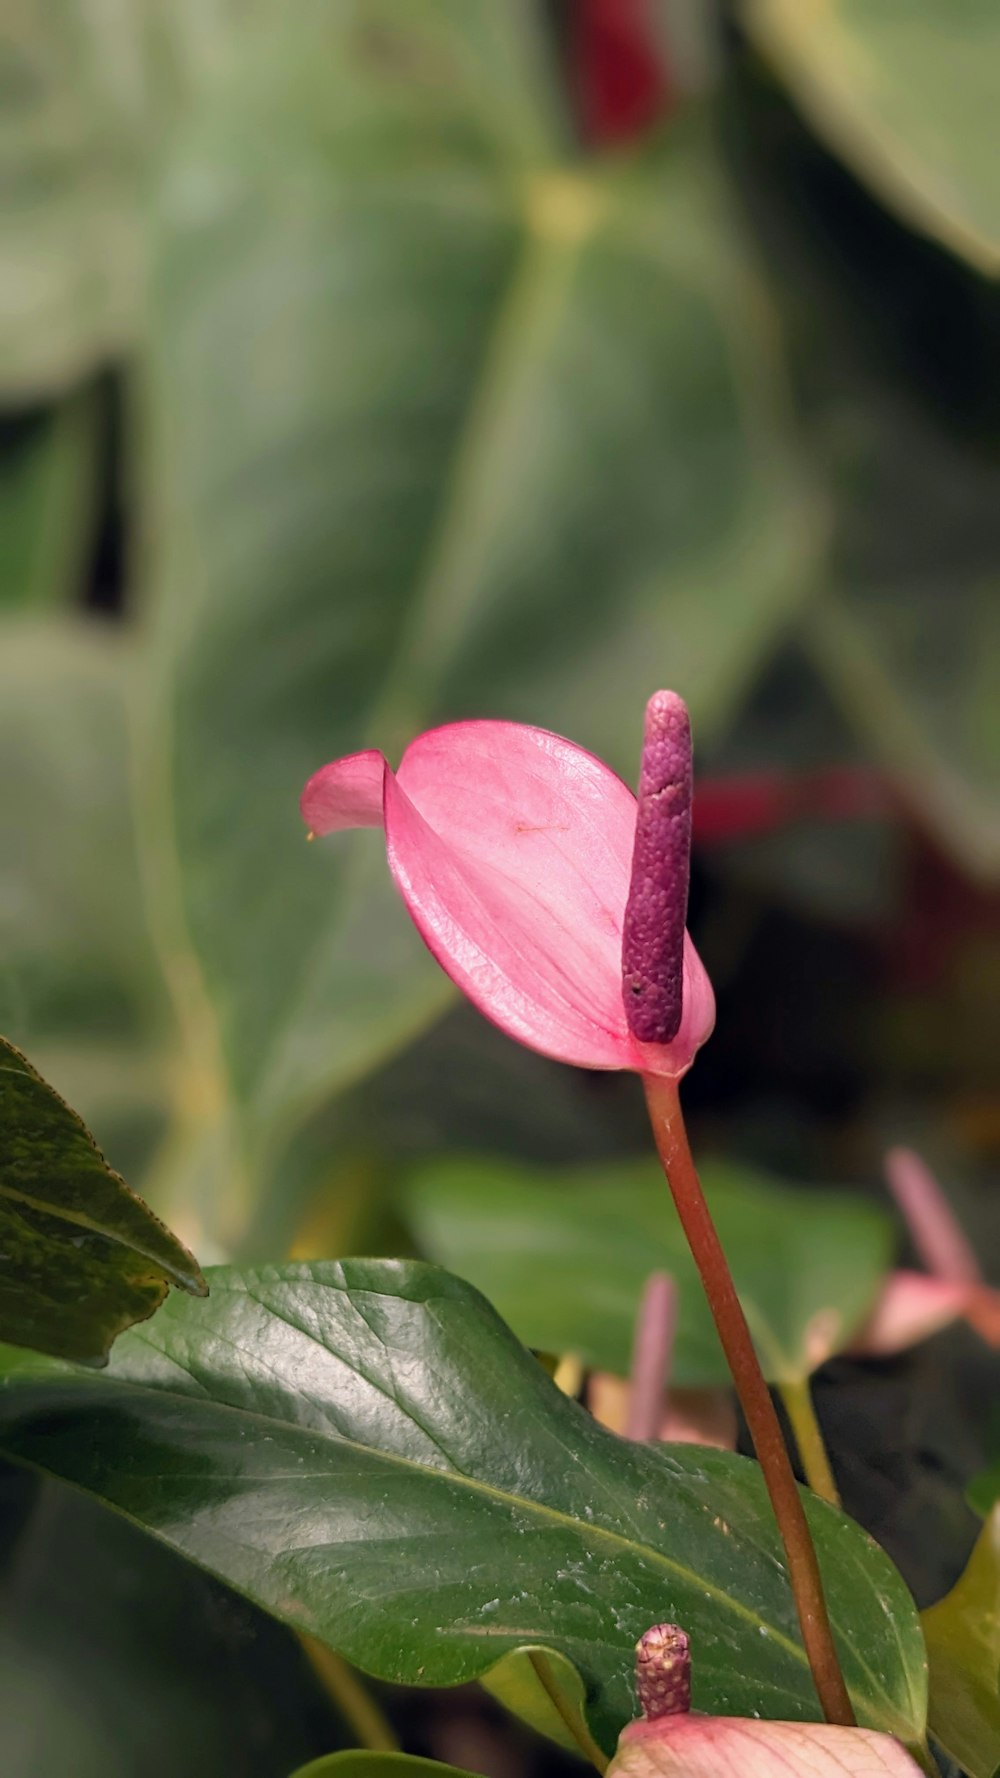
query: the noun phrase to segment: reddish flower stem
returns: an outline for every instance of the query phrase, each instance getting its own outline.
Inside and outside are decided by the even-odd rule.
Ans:
[[[718,1236],[691,1155],[679,1099],[677,1082],[666,1077],[642,1076],[656,1145],[688,1244],[694,1257],[757,1455],[783,1543],[805,1651],[824,1715],[830,1723],[853,1726],[856,1721],[836,1652],[815,1549],[778,1420]]]

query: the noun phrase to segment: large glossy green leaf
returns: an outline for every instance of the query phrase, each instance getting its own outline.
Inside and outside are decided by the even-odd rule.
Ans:
[[[425,1253],[467,1277],[486,1293],[522,1339],[538,1350],[575,1353],[586,1363],[623,1374],[629,1369],[635,1319],[644,1284],[653,1270],[667,1270],[678,1286],[678,1316],[672,1377],[681,1387],[728,1383],[729,1375],[696,1271],[656,1161],[567,1169],[534,1169],[512,1163],[469,1158],[444,1161],[422,1168],[406,1193],[406,1209]],[[704,1184],[766,1375],[773,1383],[800,1381],[847,1341],[870,1308],[890,1257],[891,1228],[877,1208],[841,1194],[797,1191],[744,1168],[712,1163],[704,1168]]]
[[[89,1373],[10,1348],[3,1354],[0,1444],[6,1452],[92,1492],[278,1615],[337,1646],[354,1664],[383,1678],[434,1685],[473,1679],[525,1644],[550,1645],[574,1664],[585,1681],[592,1731],[607,1750],[632,1710],[633,1641],[651,1621],[667,1618],[687,1625],[698,1653],[694,1697],[699,1708],[810,1719],[817,1712],[766,1497],[755,1464],[724,1452],[649,1448],[617,1440],[560,1393],[476,1291],[436,1269],[418,1263],[359,1261],[213,1272],[207,1303],[173,1297],[150,1325],[118,1342],[108,1373]],[[849,1520],[813,1500],[807,1501],[847,1677],[861,1720],[911,1739],[923,1730],[923,1656],[915,1609],[888,1559]]]
[[[435,718],[489,711],[563,728],[633,773],[643,698],[660,678],[682,687],[704,724],[723,720],[760,651],[803,589],[812,510],[784,444],[766,316],[717,189],[708,140],[696,129],[640,162],[609,171],[572,164],[536,8],[481,0],[384,0],[292,13],[186,130],[167,181],[147,407],[150,422],[153,694],[143,793],[155,921],[168,971],[185,996],[187,1028],[217,1102],[238,1108],[251,1194],[294,1125],[436,1016],[449,993],[394,901],[376,834],[306,849],[294,804],[306,775],[327,758],[374,741],[392,751]]]
[[[993,1778],[1000,1766],[1000,1506],[994,1506],[986,1521],[964,1572],[948,1595],[921,1615],[930,1666],[929,1728],[949,1756],[972,1778]]]
[[[149,1317],[165,1298],[171,1283],[200,1296],[207,1290],[194,1258],[108,1165],[84,1124],[14,1046],[0,1039],[0,1337],[78,1362],[104,1362],[115,1338],[128,1326]]]
[[[993,276],[1000,272],[1000,190],[994,142],[1000,21],[991,0],[955,0],[946,8],[926,0],[741,0],[741,11],[753,37],[788,82],[794,97],[839,154],[904,218]]]

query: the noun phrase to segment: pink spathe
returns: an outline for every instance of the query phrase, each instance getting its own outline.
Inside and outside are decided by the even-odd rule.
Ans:
[[[711,984],[688,936],[684,933],[682,1013],[677,1033],[668,1044],[640,1043],[628,1029],[622,998],[622,938],[636,830],[637,800],[611,769],[579,746],[541,729],[502,721],[468,721],[428,731],[409,744],[396,774],[374,749],[332,762],[311,777],[300,800],[303,818],[316,835],[354,826],[383,825],[392,876],[424,941],[453,981],[489,1019],[525,1045],[561,1061],[596,1069],[628,1069],[677,1078],[686,1072],[715,1022]]]
[[[624,1729],[607,1778],[921,1778],[920,1768],[900,1743],[887,1734],[862,1728],[688,1714],[635,1722]]]

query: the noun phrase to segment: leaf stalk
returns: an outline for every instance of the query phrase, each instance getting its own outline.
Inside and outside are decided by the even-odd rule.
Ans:
[[[812,1491],[835,1507],[841,1507],[839,1492],[813,1402],[809,1378],[778,1384],[779,1393],[794,1435],[806,1480]]]

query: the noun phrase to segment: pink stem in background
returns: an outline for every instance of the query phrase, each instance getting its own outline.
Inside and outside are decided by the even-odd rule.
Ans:
[[[919,1155],[906,1147],[894,1147],[887,1152],[884,1163],[886,1181],[908,1228],[914,1247],[929,1271],[938,1278],[955,1284],[974,1285],[983,1283],[983,1275],[973,1250],[939,1184]]]
[[[625,1437],[638,1442],[652,1442],[659,1437],[666,1416],[667,1396],[677,1316],[677,1293],[673,1280],[665,1272],[655,1272],[647,1279],[636,1320]]]

